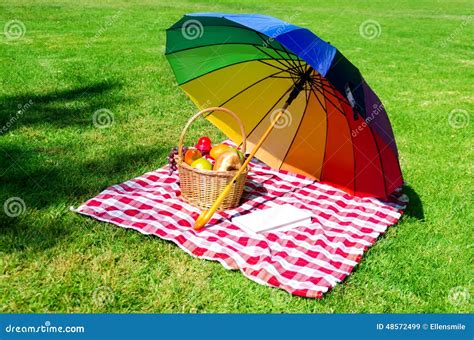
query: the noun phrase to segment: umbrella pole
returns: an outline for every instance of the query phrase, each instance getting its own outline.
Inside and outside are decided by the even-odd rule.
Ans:
[[[309,68],[302,77],[295,85],[288,99],[273,120],[261,138],[238,171],[236,173],[233,178],[220,194],[210,208],[201,212],[194,225],[194,229],[198,230],[205,226],[209,221],[218,208],[230,192],[234,183],[240,175],[246,168],[256,153],[262,145],[274,127],[275,125],[292,102],[304,88],[305,83],[309,80],[313,70],[310,66]]]
[[[240,175],[246,168],[268,136],[289,105],[287,101],[275,117],[259,141],[248,156],[243,164],[240,168],[236,173],[233,178],[220,194],[217,198],[213,204],[208,210],[204,210],[197,219],[194,225],[194,230],[199,230],[208,223],[212,216],[230,192],[234,183]]]

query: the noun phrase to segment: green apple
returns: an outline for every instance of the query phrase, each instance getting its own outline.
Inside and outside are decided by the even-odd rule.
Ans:
[[[200,158],[192,162],[191,167],[194,168],[202,170],[212,170],[212,165],[209,161],[204,158]]]

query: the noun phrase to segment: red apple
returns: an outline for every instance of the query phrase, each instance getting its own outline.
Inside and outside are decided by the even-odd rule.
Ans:
[[[204,136],[200,138],[199,139],[197,144],[202,145],[212,145],[211,139],[209,137],[205,136]]]
[[[209,154],[209,153],[212,148],[212,146],[210,138],[205,136],[206,137],[201,137],[198,142],[195,146],[195,148],[201,151],[202,155],[206,155]]]

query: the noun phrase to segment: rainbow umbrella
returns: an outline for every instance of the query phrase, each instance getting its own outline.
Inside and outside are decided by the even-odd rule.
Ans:
[[[273,130],[258,150],[255,156],[270,166],[302,174],[339,187],[354,195],[377,197],[385,199],[403,183],[397,149],[390,123],[382,103],[365,81],[358,69],[343,56],[335,47],[324,41],[308,30],[268,16],[250,14],[197,13],[186,15],[167,30],[166,55],[180,86],[199,108],[223,106],[237,113],[242,120],[248,135],[249,149],[257,145],[278,114],[278,119]],[[214,112],[206,117],[235,143],[239,144],[243,141],[239,128],[233,120],[222,113]]]

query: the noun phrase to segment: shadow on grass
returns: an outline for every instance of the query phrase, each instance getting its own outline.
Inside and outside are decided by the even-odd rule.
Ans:
[[[26,126],[43,125],[48,124],[59,128],[74,125],[90,125],[92,114],[96,111],[103,108],[110,109],[124,99],[114,95],[110,95],[110,92],[121,87],[118,82],[100,82],[73,89],[62,90],[44,94],[25,94],[0,97],[0,136],[4,133],[13,131],[21,127]]]
[[[43,251],[55,245],[59,240],[69,237],[73,231],[70,224],[61,222],[69,213],[69,206],[75,205],[93,197],[106,188],[110,186],[140,175],[144,171],[137,172],[138,168],[142,169],[149,167],[149,171],[153,170],[151,164],[156,164],[156,159],[164,159],[170,148],[166,147],[159,147],[143,151],[135,150],[126,150],[104,159],[72,163],[67,160],[57,166],[49,166],[45,164],[38,165],[33,168],[27,167],[28,158],[22,149],[23,158],[20,164],[7,170],[0,178],[2,189],[0,195],[2,206],[7,199],[18,197],[24,202],[25,213],[18,217],[10,217],[6,215],[5,210],[0,212],[0,232],[3,242],[8,239],[8,244],[2,245],[3,251],[10,252],[28,250],[33,251]],[[40,209],[42,214],[37,214]]]
[[[56,142],[52,139],[47,141],[46,145],[33,139],[30,144],[24,137],[18,143],[14,133],[8,136],[0,136],[0,243],[2,251],[8,252],[23,251],[43,251],[55,245],[59,240],[70,237],[76,227],[61,220],[70,218],[68,208],[94,196],[107,187],[139,175],[143,172],[158,167],[159,160],[164,160],[172,146],[164,145],[146,149],[131,145],[126,141],[121,145],[111,146],[105,156],[87,157]],[[71,90],[67,90],[44,95],[22,95],[0,99],[0,124],[6,124],[11,118],[11,112],[17,110],[17,104],[27,102],[31,99],[33,104],[27,107],[21,117],[9,128],[8,132],[27,126],[46,125],[58,130],[69,125],[93,129],[91,117],[93,111],[104,107],[113,110],[114,106],[128,99],[114,95],[110,95],[110,91],[119,85],[111,83],[98,83]],[[24,204],[25,212],[16,218],[7,215],[4,204],[9,198],[19,198]],[[81,144],[73,143],[80,150]],[[34,129],[32,133],[34,139]]]
[[[409,197],[409,202],[405,211],[404,216],[406,216],[414,218],[420,221],[424,221],[425,219],[423,207],[422,202],[420,198],[414,189],[407,185],[403,188],[404,195],[405,194]]]
[[[24,201],[28,200],[30,206],[37,209],[42,209],[60,202],[72,202],[84,199],[113,184],[130,179],[130,176],[138,176],[137,169],[142,168],[153,170],[153,164],[157,164],[157,159],[164,159],[170,148],[165,146],[143,149],[132,148],[116,152],[106,158],[98,158],[91,160],[86,160],[65,158],[58,162],[41,161],[35,156],[34,149],[26,149],[3,145],[0,149],[2,156],[0,160],[0,168],[4,173],[0,173],[1,187],[0,197],[5,198],[20,196]],[[15,163],[7,164],[14,159]]]

